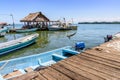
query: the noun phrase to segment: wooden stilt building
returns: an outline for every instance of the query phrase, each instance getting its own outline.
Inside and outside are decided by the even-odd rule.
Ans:
[[[43,14],[41,13],[43,12],[37,12],[35,13],[31,13],[27,16],[25,17],[21,20],[20,21],[20,22],[24,22],[24,24],[23,28],[29,28],[27,29],[34,28],[38,28],[40,30],[44,30],[48,29],[48,25],[50,24],[50,20]]]

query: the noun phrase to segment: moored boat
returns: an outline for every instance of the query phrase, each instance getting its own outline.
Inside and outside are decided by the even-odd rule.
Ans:
[[[72,24],[68,24],[67,26],[71,28],[73,30],[77,30],[77,27],[79,26]]]
[[[4,27],[6,28],[1,28],[0,31],[0,37],[1,37],[5,36],[8,31],[8,28]]]
[[[32,32],[37,31],[38,28],[33,28],[29,29],[16,29],[16,32],[21,33],[28,32]]]
[[[38,36],[38,34],[33,34],[26,36],[15,40],[7,41],[9,42],[0,43],[0,55],[11,52],[12,51],[19,49],[23,47],[25,47],[35,42],[35,41]]]
[[[48,29],[49,31],[53,31],[66,30],[71,30],[71,28],[69,27],[57,24],[53,24],[49,26]]]
[[[42,53],[29,56],[18,58],[13,59],[9,60],[3,61],[0,62],[0,76],[1,76],[0,78],[3,79],[8,79],[24,74],[28,72],[36,70],[37,68],[41,68],[49,66],[52,64],[54,64],[58,62],[59,61],[74,55],[80,53],[78,52],[74,50],[73,50],[71,46],[68,46],[54,50]]]
[[[48,30],[51,31],[57,31],[62,29],[63,27],[58,24],[51,24],[53,25],[49,25]]]
[[[8,32],[8,28],[7,27],[3,27],[7,25],[7,23],[0,23],[0,37],[6,36],[4,35]]]
[[[69,37],[76,35],[75,34],[77,33],[75,32],[66,36]]]

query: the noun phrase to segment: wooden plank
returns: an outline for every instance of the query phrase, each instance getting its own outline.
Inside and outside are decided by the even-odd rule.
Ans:
[[[94,51],[96,50],[89,50],[84,52],[86,53],[98,56],[104,58],[112,60],[118,62],[120,62],[120,56],[118,56],[111,54],[111,56],[109,52],[109,54],[104,52]]]
[[[38,72],[48,80],[58,80],[54,77],[52,76],[54,75],[49,74],[47,69],[45,69]]]
[[[50,74],[56,78],[58,80],[72,80],[72,79],[68,77],[57,71],[51,67],[48,68]]]
[[[106,74],[119,78],[120,78],[120,70],[113,67],[108,66],[106,65],[100,64],[96,62],[89,60],[89,58],[85,58],[82,56],[78,56],[80,57],[73,57],[73,59],[70,59],[70,61],[82,64],[83,65],[84,65],[93,69],[95,69]],[[67,59],[66,61],[68,61]]]
[[[87,70],[83,70],[79,68],[74,65],[71,65],[73,63],[69,62],[67,63],[67,61],[62,61],[60,64],[61,65],[66,68],[73,71],[73,72],[75,72],[80,75],[87,78],[87,79],[90,79],[90,80],[104,80],[105,79],[99,76],[95,75],[89,72],[87,72]],[[69,63],[69,64],[68,64]],[[77,64],[78,65],[78,64]]]
[[[3,76],[3,78],[8,79],[6,78],[10,78],[20,75],[22,75],[22,72],[18,70],[16,70],[12,72]]]
[[[69,65],[74,66],[85,71],[95,75],[97,76],[101,76],[100,77],[105,79],[108,80],[115,80],[113,79],[118,80],[118,78],[116,78],[101,72],[97,70],[91,68],[84,65],[80,64],[80,62],[76,62],[66,61],[62,61],[65,63],[62,65]],[[74,61],[75,61],[75,60],[74,59]],[[61,62],[61,64],[62,64],[62,63]]]
[[[58,63],[56,64],[52,66],[50,66],[54,69],[67,76],[73,80],[91,80],[87,78],[80,75],[74,71],[73,73],[73,69],[71,72],[71,70],[66,68]]]
[[[38,76],[38,73],[36,72],[30,72],[24,75],[19,76],[12,79],[10,80],[29,80],[33,79]]]
[[[115,50],[116,49],[108,48],[101,46],[100,48],[104,49],[103,50],[98,52],[107,53],[109,54],[112,55],[120,56],[120,52]],[[93,50],[98,51],[95,49],[100,47],[96,47],[90,50]]]
[[[30,67],[24,69],[26,70],[24,71],[28,72],[32,72],[34,70]]]
[[[48,80],[40,74],[38,74],[38,76],[34,79],[37,80]],[[38,73],[39,73],[39,72],[38,71]]]
[[[118,58],[119,56],[120,58],[120,52],[116,51],[115,49],[105,48],[103,48],[105,47],[99,48],[103,50],[100,51],[96,49],[100,49],[98,48],[100,47],[96,47],[90,50],[86,50],[85,52],[91,52],[105,54],[103,55],[109,54],[110,56],[114,56]]]
[[[82,53],[81,56],[88,58],[92,61],[93,61],[103,64],[113,67],[117,68],[118,70],[120,66],[118,65],[120,65],[119,62],[114,61],[109,59],[109,60],[105,58],[104,58],[94,55],[87,53]],[[79,54],[78,56],[80,56]]]

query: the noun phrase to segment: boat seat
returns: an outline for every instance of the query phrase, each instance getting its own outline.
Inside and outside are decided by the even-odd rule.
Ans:
[[[75,54],[73,55],[78,54],[80,53],[80,52],[68,49],[64,49],[62,51],[65,53]]]
[[[7,79],[12,78],[18,76],[19,76],[25,73],[24,70],[20,69],[18,70],[14,70],[14,71],[3,76],[4,79]]]
[[[56,54],[52,54],[53,60],[58,61],[59,61],[66,58],[67,57],[65,57],[61,55]]]
[[[38,64],[41,65],[42,64],[41,59],[38,59]]]
[[[36,65],[34,66],[30,66],[33,70],[40,66],[41,65]]]
[[[27,72],[31,72],[34,71],[33,68],[29,67],[28,67],[24,69],[26,73]]]
[[[56,61],[52,60],[42,63],[40,58],[39,60],[38,58],[38,62],[40,66],[51,66],[51,65],[56,63]]]
[[[41,66],[51,66],[51,65],[56,63],[56,61],[52,60],[49,61],[41,64],[43,65]]]

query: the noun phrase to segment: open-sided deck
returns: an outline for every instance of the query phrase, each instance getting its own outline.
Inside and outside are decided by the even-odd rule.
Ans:
[[[84,52],[63,60],[51,66],[39,71],[29,72],[30,73],[11,79],[14,80],[120,80],[120,51],[115,48],[119,45],[120,40],[116,40],[116,42],[119,42],[115,44],[115,43],[114,39],[113,41],[106,43],[102,45],[89,50],[87,50]],[[116,45],[117,46],[110,46],[110,45],[114,45],[112,44]]]

